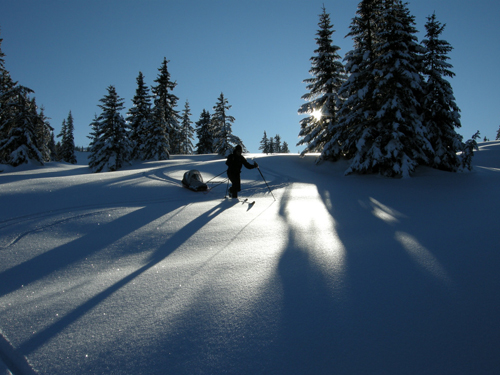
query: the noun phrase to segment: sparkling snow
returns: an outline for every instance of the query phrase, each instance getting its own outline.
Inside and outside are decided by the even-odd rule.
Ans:
[[[250,195],[255,205],[224,199],[226,184],[221,184],[208,193],[195,193],[179,186],[185,170],[198,169],[206,181],[225,170],[224,160],[214,156],[175,156],[169,161],[137,164],[116,172],[91,174],[80,154],[80,165],[50,163],[42,168],[28,166],[0,172],[0,374],[53,374],[491,374],[499,372],[500,254],[500,142],[481,143],[471,173],[448,173],[421,167],[411,179],[389,179],[378,176],[344,176],[345,163],[314,165],[315,156],[253,154],[276,198],[275,202],[257,170],[243,170],[241,199]]]

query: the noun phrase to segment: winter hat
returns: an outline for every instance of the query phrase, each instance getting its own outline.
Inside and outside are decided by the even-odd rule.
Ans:
[[[234,151],[238,151],[238,150],[242,152],[242,146],[241,145],[237,145],[234,150]]]

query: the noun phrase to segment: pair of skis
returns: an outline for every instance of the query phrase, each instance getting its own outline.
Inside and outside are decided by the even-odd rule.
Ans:
[[[249,201],[248,197],[247,199],[246,197],[242,202],[242,204],[248,203],[248,204],[251,208],[255,203],[255,201]]]
[[[249,209],[250,208],[256,203],[254,199],[254,201],[249,201],[249,199],[247,198],[240,202],[243,204],[247,203],[249,205]],[[227,199],[231,197],[227,196],[225,198]]]

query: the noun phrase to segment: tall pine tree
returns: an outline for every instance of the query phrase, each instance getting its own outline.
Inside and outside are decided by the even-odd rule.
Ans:
[[[196,150],[197,154],[208,154],[213,153],[213,138],[211,132],[211,117],[209,112],[203,109],[199,119],[196,123],[196,131],[198,142],[196,146]]]
[[[4,163],[9,164],[15,167],[25,163],[34,163],[40,165],[44,165],[44,157],[40,151],[36,142],[36,128],[39,118],[35,102],[28,95],[34,91],[20,85],[14,84],[9,91],[0,93],[0,163]]]
[[[263,137],[260,142],[260,145],[259,150],[262,150],[262,152],[268,154],[270,153],[269,146],[269,139],[267,136],[267,134],[265,130],[264,133]]]
[[[338,52],[341,49],[332,42],[333,26],[330,22],[330,15],[326,13],[326,9],[323,6],[323,11],[320,16],[319,27],[316,40],[318,47],[315,51],[316,55],[311,58],[312,66],[309,72],[314,77],[304,80],[307,84],[308,93],[301,97],[307,101],[299,110],[299,114],[306,114],[309,116],[301,120],[301,129],[298,136],[303,138],[296,145],[307,145],[302,154],[309,152],[315,152],[322,151],[325,145],[331,138],[331,133],[328,127],[334,125],[337,121],[337,115],[339,99],[338,92],[346,78],[345,74],[345,70]]]
[[[93,123],[95,137],[92,144],[89,166],[94,172],[107,171],[115,171],[121,168],[125,162],[129,162],[132,149],[132,144],[128,137],[128,130],[125,120],[120,112],[124,109],[124,99],[119,97],[114,86],[109,86],[107,95],[100,100],[102,113],[98,118],[96,123]]]
[[[59,150],[59,159],[72,164],[76,164],[77,161],[75,153],[74,132],[74,126],[73,117],[71,111],[70,111],[66,120],[63,120],[63,122],[60,134],[58,134],[58,137],[61,137],[61,144]]]
[[[282,148],[281,137],[277,134],[274,138],[274,144],[275,152],[277,153],[281,153]]]
[[[352,160],[346,173],[379,173],[386,176],[396,177],[409,176],[419,163],[428,163],[428,154],[432,152],[432,147],[427,139],[427,133],[422,121],[421,103],[424,91],[423,87],[421,59],[422,47],[417,43],[415,23],[406,6],[399,0],[362,1],[359,8],[359,17],[354,20],[351,33],[355,38],[355,50],[347,55],[348,62],[345,66],[352,75],[340,91],[347,99],[339,114],[340,118],[331,143],[325,147],[324,157],[333,159],[344,157]]]
[[[44,113],[44,109],[43,106],[40,110],[35,128],[36,143],[43,158],[44,162],[48,162],[52,160],[52,152],[51,148],[53,129]]]
[[[457,154],[462,148],[462,137],[454,129],[460,127],[460,110],[456,104],[451,85],[445,77],[453,78],[455,74],[450,70],[452,66],[448,61],[448,54],[452,49],[451,44],[439,38],[445,27],[436,20],[436,14],[427,17],[426,29],[427,33],[422,43],[426,49],[424,54],[425,96],[423,101],[424,121],[433,150],[432,154],[429,154],[429,164],[433,167],[454,172],[459,168],[461,163]]]
[[[145,149],[148,137],[149,137],[151,128],[151,98],[148,87],[144,81],[144,75],[140,71],[136,80],[137,84],[136,92],[132,100],[133,106],[129,109],[127,119],[130,129],[130,139],[133,145],[133,149],[131,157],[133,159],[143,159],[145,155]]]
[[[228,104],[228,100],[224,96],[222,92],[215,106],[213,107],[214,111],[211,122],[211,130],[214,141],[214,152],[218,153],[219,155],[226,156],[230,154],[236,145],[242,145],[244,153],[246,149],[240,138],[232,134],[232,124],[236,119],[232,116],[228,115],[227,112],[232,106]]]
[[[322,153],[322,159],[336,160],[340,158],[352,159],[357,151],[357,143],[373,124],[375,102],[371,101],[372,94],[375,89],[375,83],[372,71],[373,64],[376,54],[375,49],[378,18],[381,12],[383,0],[364,0],[359,3],[357,12],[351,23],[350,32],[346,35],[353,38],[354,48],[345,55],[345,67],[348,77],[339,90],[339,95],[343,100],[338,113],[338,122],[330,125],[329,130],[332,138],[326,143]]]
[[[419,55],[421,48],[417,42],[414,18],[400,0],[385,0],[378,19],[378,28],[376,34],[375,56],[371,71],[376,85],[370,100],[374,105],[373,124],[357,144],[357,152],[347,173],[356,172],[364,173],[375,172],[391,177],[408,177],[419,163],[426,163],[428,153],[433,151],[427,139],[426,130],[422,122],[420,103],[423,96],[421,69]]]
[[[169,158],[171,152],[175,153],[178,152],[179,132],[179,115],[176,109],[178,98],[172,92],[178,83],[171,81],[168,69],[168,61],[165,57],[159,70],[159,75],[155,81],[156,85],[151,89],[154,96],[154,104],[152,116],[152,123],[150,135],[145,146],[145,159],[161,160],[165,160]]]
[[[11,79],[9,72],[5,69],[4,62],[4,55],[0,48],[0,159],[0,163],[10,164],[14,167],[24,163],[34,163],[40,165],[44,165],[44,156],[40,151],[37,142],[37,125],[40,120],[34,98],[30,98],[30,94],[34,91],[26,87],[19,85]],[[0,39],[0,47],[2,43],[3,39]]]
[[[189,104],[190,103],[186,100],[184,109],[182,113],[182,118],[180,130],[180,144],[179,146],[180,150],[179,154],[193,154],[193,146],[192,141],[194,134],[194,129],[192,126],[192,122],[190,118],[191,114]]]

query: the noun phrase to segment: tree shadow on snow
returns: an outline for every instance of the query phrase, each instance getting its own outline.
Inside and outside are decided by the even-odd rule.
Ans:
[[[500,364],[495,355],[494,343],[498,330],[490,331],[495,324],[495,306],[500,307],[499,298],[490,299],[498,282],[492,284],[493,266],[481,261],[490,278],[488,283],[479,281],[484,275],[476,275],[470,280],[462,273],[470,266],[453,256],[454,251],[466,251],[472,244],[464,245],[464,238],[449,238],[450,230],[441,238],[442,229],[454,222],[459,228],[460,218],[446,217],[452,211],[446,202],[453,188],[444,191],[428,206],[415,204],[411,199],[411,181],[389,181],[371,176],[355,176],[337,185],[332,181],[324,181],[316,186],[322,202],[329,213],[336,238],[331,238],[331,251],[335,253],[337,239],[345,251],[341,268],[327,272],[316,255],[317,249],[293,230],[288,232],[288,242],[280,259],[277,272],[283,286],[283,316],[281,320],[280,338],[274,350],[276,357],[287,358],[283,362],[288,374],[297,374],[309,371],[316,374],[387,373],[469,373],[479,368],[486,373]],[[292,222],[286,211],[294,199],[285,193],[281,202],[280,214],[288,224]],[[372,195],[367,197],[366,178],[373,187]],[[492,264],[499,264],[499,253],[494,256],[488,255]],[[479,306],[483,321],[473,318]],[[437,194],[431,185],[428,193]],[[461,188],[457,188],[456,196],[461,196]]]
[[[152,204],[136,210],[105,225],[88,235],[31,259],[0,274],[0,295],[4,295],[50,275],[103,249],[136,230],[165,215],[164,206]],[[200,229],[222,212],[224,208],[228,206],[227,202],[222,202],[191,221],[171,237],[152,254],[146,264],[97,294],[54,323],[33,335],[30,339],[23,343],[19,349],[23,354],[27,355],[43,345],[63,331],[70,325],[78,320],[119,290],[162,261],[176,250]],[[76,254],[71,251],[75,247],[82,250]]]

